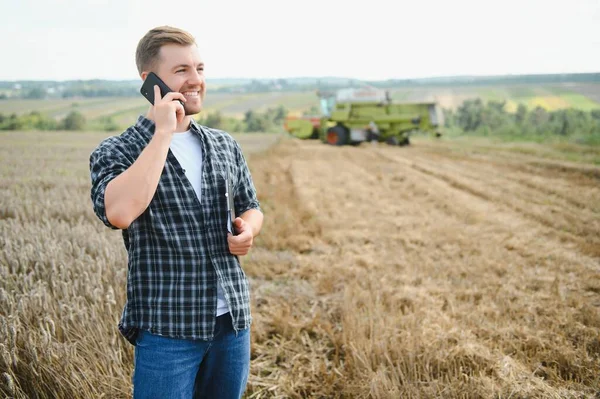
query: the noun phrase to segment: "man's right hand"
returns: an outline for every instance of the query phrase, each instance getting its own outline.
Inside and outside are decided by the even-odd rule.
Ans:
[[[180,100],[185,103],[186,100],[183,94],[178,92],[169,92],[162,99],[159,86],[155,85],[154,88],[154,101],[153,112],[154,120],[156,125],[155,132],[169,135],[175,132],[178,123],[182,121],[185,116],[185,111],[180,102],[174,100]]]

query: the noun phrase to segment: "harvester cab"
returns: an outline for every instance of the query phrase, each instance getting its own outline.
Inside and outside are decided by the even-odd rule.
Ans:
[[[337,103],[363,103],[372,102],[382,104],[386,104],[392,102],[388,91],[381,90],[370,87],[358,89],[352,88],[335,91],[318,91],[317,94],[320,100],[322,115],[329,117],[334,109]]]
[[[320,100],[321,111],[323,115],[328,117],[330,115],[332,110],[335,105],[335,97],[331,96],[327,96],[329,97],[321,97]]]

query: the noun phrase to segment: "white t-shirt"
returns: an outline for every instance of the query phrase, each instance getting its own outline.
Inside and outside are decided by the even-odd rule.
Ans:
[[[201,174],[202,168],[202,150],[200,140],[189,130],[181,133],[174,133],[171,141],[170,148],[173,153],[184,170],[187,178],[190,182],[199,200],[201,199],[201,188],[202,178]],[[217,317],[229,311],[220,282],[217,283],[217,292],[218,296],[217,303]]]

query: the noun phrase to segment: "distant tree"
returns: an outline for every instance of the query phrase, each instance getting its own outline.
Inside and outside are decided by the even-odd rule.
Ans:
[[[442,110],[444,119],[444,127],[448,128],[454,125],[454,113],[452,109],[443,108]]]
[[[523,104],[522,103],[518,105],[517,110],[515,116],[515,120],[518,125],[522,125],[526,120],[527,116],[527,107]]]
[[[270,125],[268,120],[263,113],[262,115],[252,110],[248,110],[245,114],[244,121],[246,128],[246,132],[263,132],[268,130]]]
[[[279,124],[283,123],[283,122],[286,117],[288,113],[288,111],[286,107],[282,105],[281,105],[277,108],[274,120],[275,123],[279,125]]]
[[[72,131],[83,130],[85,127],[86,121],[84,116],[80,112],[76,111],[72,111],[62,120],[61,126],[64,130],[68,130]]]
[[[271,121],[274,125],[279,125],[283,123],[283,121],[287,115],[288,111],[285,106],[281,105],[277,106],[279,107],[273,108],[269,108],[266,112],[266,118]]]
[[[247,91],[252,92],[264,92],[269,91],[269,84],[261,82],[260,80],[254,79],[246,86]]]
[[[57,124],[55,120],[37,111],[33,111],[28,114],[19,116],[20,120],[21,119],[24,130],[28,130],[32,129],[39,130],[56,130]]]
[[[528,114],[524,130],[529,133],[543,134],[548,132],[547,128],[550,117],[549,113],[542,107],[538,106],[530,112]]]
[[[213,113],[209,113],[206,117],[206,118],[203,122],[206,126],[217,129],[223,129],[223,116],[220,111],[219,112],[218,110]]]
[[[493,101],[489,101],[483,109],[481,113],[481,125],[488,127],[492,131],[498,130],[500,128],[512,123],[512,119],[509,114],[505,110],[505,102]]]
[[[484,105],[481,99],[477,98],[478,99],[466,100],[458,108],[456,114],[456,121],[458,126],[463,130],[467,132],[477,130],[482,124]]]
[[[25,98],[30,99],[42,99],[46,97],[46,92],[43,88],[37,87],[32,89],[31,89],[26,93]]]
[[[240,120],[236,118],[223,115],[220,111],[216,111],[205,116],[201,117],[197,120],[199,124],[207,126],[211,128],[220,129],[229,132],[242,132],[246,131],[246,127],[244,121]]]
[[[12,113],[9,117],[5,119],[4,123],[0,126],[2,126],[2,130],[22,130],[24,127],[24,122],[16,113]]]
[[[590,113],[574,109],[564,109],[555,111],[550,114],[548,130],[552,133],[564,136],[575,134],[575,133],[588,134],[595,130],[594,121]]]
[[[104,131],[115,131],[119,130],[119,126],[118,125],[112,118],[113,117],[108,117],[104,122]]]

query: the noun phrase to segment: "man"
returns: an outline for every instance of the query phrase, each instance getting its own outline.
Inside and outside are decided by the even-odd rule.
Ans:
[[[151,71],[160,77],[172,91],[162,98],[159,87],[154,87],[155,101],[145,116],[140,116],[135,124],[120,135],[105,139],[90,155],[91,197],[95,214],[111,229],[121,229],[128,254],[127,299],[119,325],[120,332],[135,347],[133,390],[134,398],[240,398],[244,392],[249,372],[251,315],[248,282],[239,262],[239,257],[247,254],[261,229],[263,220],[254,185],[241,149],[234,139],[225,132],[199,125],[191,116],[201,111],[206,89],[203,63],[194,39],[189,33],[172,27],[159,27],[149,31],[140,41],[136,53],[136,63],[143,81]],[[225,181],[229,174],[233,183],[236,235],[229,234]]]

